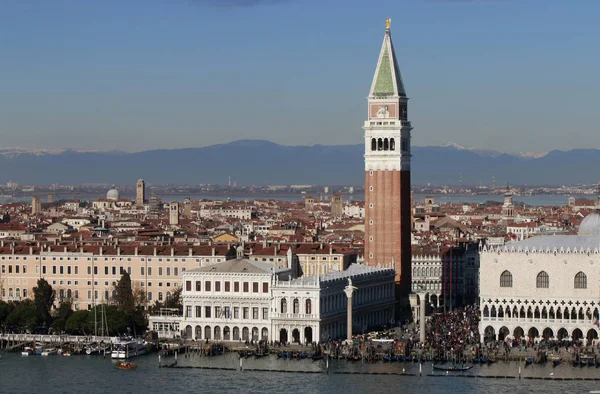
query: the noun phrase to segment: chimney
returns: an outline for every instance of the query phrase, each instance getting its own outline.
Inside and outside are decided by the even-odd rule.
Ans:
[[[322,250],[324,246],[322,242],[321,241],[319,249]]]
[[[215,253],[215,247],[212,247],[211,250],[212,256],[213,256],[217,255]]]
[[[333,253],[333,248],[330,244],[329,249],[329,254],[332,255]]]
[[[29,248],[29,255],[32,255],[33,253],[33,248],[31,245]]]
[[[190,257],[193,256],[193,248],[190,247],[188,250],[188,254]]]
[[[253,253],[253,247],[251,246],[249,250],[249,255],[252,255]]]
[[[3,247],[4,247],[4,240],[0,240],[0,246]]]
[[[121,254],[121,252],[120,247],[117,247],[117,256],[120,256]]]
[[[157,249],[158,248],[154,247],[153,255],[156,256],[157,256]]]
[[[84,253],[84,250],[83,245],[80,249],[80,253]]]
[[[173,258],[174,254],[174,249],[175,248],[171,247],[171,255]]]
[[[134,250],[134,255],[137,256],[138,256],[138,246],[136,246]]]
[[[104,247],[100,246],[99,251],[99,255],[102,256],[103,256],[103,248]]]
[[[64,253],[67,253],[67,246],[65,246],[64,249]]]

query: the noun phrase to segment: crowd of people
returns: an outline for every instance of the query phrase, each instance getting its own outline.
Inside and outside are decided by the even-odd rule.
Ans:
[[[480,339],[478,326],[479,320],[479,313],[477,305],[458,308],[444,314],[433,314],[428,321],[426,327],[426,340],[425,344],[420,344],[421,348],[435,356],[435,354],[446,354],[450,353],[461,355],[466,350],[479,345]],[[418,341],[418,336],[412,340]]]

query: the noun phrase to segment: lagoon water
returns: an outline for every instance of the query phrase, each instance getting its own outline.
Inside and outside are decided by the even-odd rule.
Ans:
[[[600,389],[600,381],[574,381],[518,379],[518,364],[500,362],[490,366],[476,366],[466,374],[478,376],[499,375],[516,377],[509,379],[474,378],[445,376],[439,377],[426,376],[432,373],[431,364],[423,364],[423,377],[418,377],[419,365],[410,363],[374,364],[331,360],[329,374],[324,374],[325,362],[306,360],[279,360],[274,357],[256,360],[243,359],[244,369],[267,369],[283,371],[320,371],[316,374],[289,372],[269,372],[203,369],[193,367],[207,366],[229,368],[239,368],[239,358],[234,354],[209,358],[196,355],[179,355],[178,368],[159,368],[156,353],[133,359],[139,366],[135,371],[116,370],[112,361],[98,356],[47,357],[37,356],[23,357],[18,354],[3,353],[0,358],[0,393],[37,393],[41,392],[58,393],[163,393],[167,392],[190,393],[262,393],[399,393],[528,393],[584,393]],[[600,378],[600,369],[586,367],[577,369],[567,365],[557,367],[533,365],[523,369],[523,377],[549,377],[552,372],[555,378]],[[403,369],[417,376],[377,375],[362,374],[358,375],[343,374],[339,372],[360,372],[401,373]],[[163,364],[172,363],[173,357],[163,360]]]

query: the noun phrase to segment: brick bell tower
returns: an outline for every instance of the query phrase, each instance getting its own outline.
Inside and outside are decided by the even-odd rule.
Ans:
[[[411,287],[411,192],[410,168],[411,160],[410,140],[412,127],[407,115],[407,98],[391,38],[390,27],[391,20],[387,18],[385,34],[368,98],[368,120],[364,122],[365,143],[365,260],[368,265],[388,266],[393,263],[396,273],[397,299],[406,299]]]

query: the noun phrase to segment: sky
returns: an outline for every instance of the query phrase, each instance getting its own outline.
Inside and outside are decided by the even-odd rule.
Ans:
[[[597,26],[600,0],[251,0],[1,0],[0,11],[0,147],[134,151],[204,146],[242,139],[263,139],[286,145],[360,144],[363,137],[362,125],[367,115],[366,101],[388,17],[392,19],[392,37],[409,99],[409,117],[413,125],[413,145],[424,146],[454,142],[464,146],[514,152],[544,152],[556,149],[600,148],[600,135],[596,119],[600,82],[600,30]]]

